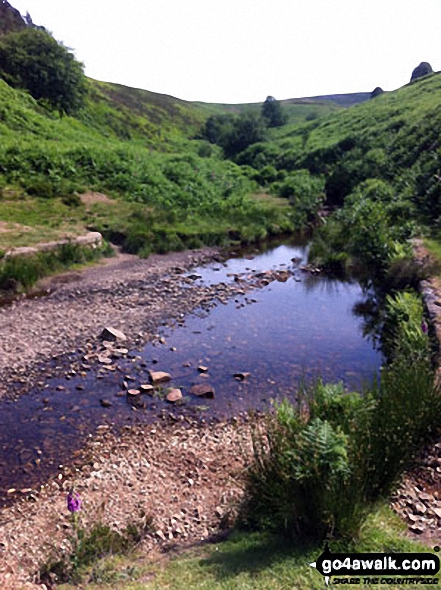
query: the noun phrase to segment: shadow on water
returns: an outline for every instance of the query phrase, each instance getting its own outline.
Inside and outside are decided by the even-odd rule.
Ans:
[[[383,358],[370,339],[363,336],[363,319],[354,312],[365,297],[357,280],[337,280],[306,272],[307,247],[301,244],[279,245],[259,254],[252,251],[239,258],[232,258],[223,263],[214,263],[191,271],[197,284],[226,283],[270,269],[291,271],[286,282],[272,281],[265,287],[247,292],[213,308],[209,313],[200,311],[187,317],[183,326],[161,332],[163,343],[149,343],[140,351],[132,351],[109,368],[94,365],[76,373],[69,373],[70,358],[60,358],[55,369],[58,377],[49,379],[14,402],[0,401],[0,502],[17,495],[5,493],[10,488],[22,489],[32,487],[57,471],[59,465],[73,460],[77,451],[99,425],[111,424],[119,428],[134,421],[151,422],[164,410],[211,418],[227,418],[253,408],[264,409],[271,407],[272,400],[293,397],[299,382],[320,377],[326,382],[342,380],[348,388],[358,388],[377,374]],[[134,387],[148,382],[148,369],[166,371],[172,375],[171,385],[182,389],[185,402],[174,408],[161,398],[143,395],[141,404],[134,406],[127,399],[123,384]],[[189,394],[190,388],[199,383],[208,383],[215,388],[215,399],[201,399]],[[236,373],[250,373],[246,379],[234,378]],[[198,370],[200,364],[209,368],[205,374]]]

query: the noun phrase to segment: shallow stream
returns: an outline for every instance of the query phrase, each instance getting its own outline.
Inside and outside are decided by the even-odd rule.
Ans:
[[[348,388],[359,388],[377,375],[383,359],[371,340],[363,336],[363,319],[354,313],[354,307],[366,299],[361,286],[354,278],[346,281],[328,278],[305,270],[308,247],[300,243],[273,247],[264,252],[254,252],[194,270],[189,274],[197,285],[246,281],[267,270],[288,271],[283,280],[273,280],[263,287],[249,291],[213,308],[210,312],[197,312],[187,317],[182,326],[161,331],[162,343],[149,343],[140,351],[130,351],[128,357],[118,360],[112,372],[92,370],[82,375],[49,379],[41,389],[37,388],[15,401],[0,401],[0,504],[21,492],[6,493],[11,487],[19,490],[33,487],[57,471],[59,464],[68,462],[98,425],[109,424],[119,427],[134,421],[150,422],[163,410],[206,417],[231,417],[251,408],[266,409],[275,400],[294,396],[298,383],[320,377],[327,382],[342,380]],[[184,395],[184,405],[173,406],[157,396],[142,395],[142,405],[131,404],[124,392],[123,382],[134,387],[148,382],[148,369],[169,372],[172,377],[171,386],[181,388]],[[192,384],[211,384],[215,390],[214,399],[203,399],[188,394]],[[237,373],[250,373],[244,380],[233,376]],[[209,369],[204,374],[197,369],[202,365]],[[110,404],[103,408],[102,399]],[[60,358],[60,376],[63,363]]]

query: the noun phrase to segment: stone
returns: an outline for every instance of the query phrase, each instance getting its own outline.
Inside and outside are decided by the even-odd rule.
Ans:
[[[180,389],[172,389],[171,391],[167,393],[166,398],[167,402],[174,403],[183,399],[182,393]]]
[[[119,330],[116,329],[111,327],[105,327],[101,333],[100,338],[107,341],[114,342],[118,340],[124,341],[128,340],[125,334]]]
[[[415,513],[420,515],[424,515],[426,511],[427,510],[425,505],[421,502],[415,502],[414,505],[414,511]]]
[[[149,375],[151,383],[154,385],[163,383],[167,382],[171,380],[171,378],[170,374],[165,372],[159,371],[149,371]]]
[[[428,75],[433,73],[433,70],[431,66],[428,62],[421,62],[413,71],[411,76],[411,80],[410,81],[412,82],[417,79]]]
[[[141,394],[140,390],[136,389],[130,389],[127,391],[127,395],[131,397],[136,397],[140,395]]]
[[[152,394],[154,390],[153,386],[150,384],[141,384],[139,388],[142,394],[143,393]]]
[[[200,365],[199,367],[198,365],[198,371],[202,373],[205,373],[209,371],[207,370],[209,370],[207,366]]]
[[[210,384],[206,383],[207,384],[201,384],[193,385],[190,390],[190,394],[200,397],[210,398],[214,398],[215,393],[215,389]]]
[[[112,406],[113,405],[111,401],[105,399],[101,399],[100,402],[101,406],[105,408],[108,408]]]
[[[384,93],[384,90],[380,87],[376,87],[371,93],[370,97],[371,99],[375,98],[380,95]]]
[[[238,372],[233,375],[235,379],[241,380],[245,380],[246,379],[250,376],[250,372]]]

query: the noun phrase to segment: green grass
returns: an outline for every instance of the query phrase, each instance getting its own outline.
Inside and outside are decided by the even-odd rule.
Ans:
[[[0,292],[17,293],[25,292],[35,285],[39,279],[65,270],[74,266],[80,267],[96,261],[103,256],[108,256],[113,254],[111,247],[107,245],[101,247],[93,248],[71,243],[66,243],[51,251],[38,253],[31,256],[17,256],[0,259]]]
[[[89,569],[89,581],[86,586],[91,590],[102,590],[110,588],[125,590],[180,590],[184,589],[215,590],[284,590],[294,588],[300,590],[323,590],[324,581],[321,575],[308,565],[320,555],[323,547],[290,544],[283,538],[270,534],[235,532],[227,541],[211,544],[204,544],[176,555],[172,552],[155,562],[146,555],[138,552],[126,557],[113,557],[94,564],[94,568]],[[405,526],[387,506],[382,505],[368,520],[357,543],[344,546],[331,544],[331,551],[345,550],[360,552],[411,552],[430,551],[434,549],[411,540],[405,536]],[[61,584],[60,589],[71,590],[74,586]],[[351,585],[353,589],[368,587],[364,585]],[[392,589],[396,586],[387,586]]]

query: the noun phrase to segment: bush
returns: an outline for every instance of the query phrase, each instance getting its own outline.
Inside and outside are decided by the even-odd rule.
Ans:
[[[232,157],[244,150],[250,145],[264,140],[266,133],[266,129],[264,121],[260,116],[252,112],[248,112],[238,116],[228,115],[224,115],[212,116],[207,120],[204,133],[206,138],[212,143],[216,143],[222,147],[227,157]]]
[[[299,394],[296,406],[285,401],[263,421],[252,423],[253,459],[246,476],[246,496],[239,515],[241,524],[252,528],[276,530],[297,538],[321,541],[326,537],[356,537],[369,513],[394,490],[404,470],[415,453],[439,425],[438,418],[441,407],[441,386],[434,384],[434,375],[428,360],[421,358],[411,363],[397,352],[394,363],[383,372],[379,384],[374,384],[361,395],[346,392],[342,385],[324,385],[319,381],[313,389]],[[406,347],[401,343],[399,351]]]
[[[272,190],[276,192],[280,197],[289,199],[290,204],[295,210],[300,225],[305,225],[312,221],[317,217],[319,209],[323,204],[325,198],[324,191],[324,187],[325,183],[323,177],[319,177],[311,175],[308,170],[298,170],[289,174],[285,179],[273,185]]]

